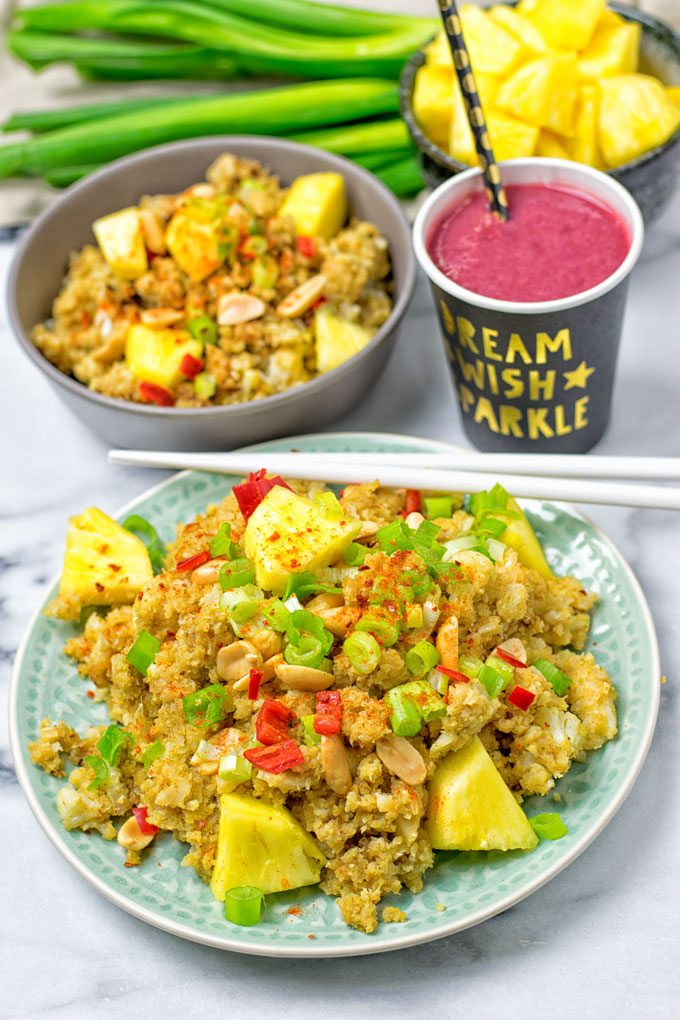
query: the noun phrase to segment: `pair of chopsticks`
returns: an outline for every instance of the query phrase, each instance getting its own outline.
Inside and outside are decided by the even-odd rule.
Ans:
[[[517,497],[559,500],[569,502],[655,509],[680,510],[680,488],[638,484],[640,480],[680,481],[680,458],[478,453],[449,451],[427,453],[283,452],[242,451],[209,453],[176,453],[153,451],[112,450],[108,459],[113,464],[161,468],[174,468],[240,475],[266,467],[268,472],[327,483],[372,482],[378,479],[386,486],[435,491],[475,492],[499,482]]]

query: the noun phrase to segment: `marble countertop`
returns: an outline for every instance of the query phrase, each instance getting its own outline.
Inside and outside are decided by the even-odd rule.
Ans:
[[[621,549],[642,583],[657,625],[665,675],[659,722],[650,755],[634,790],[609,827],[567,871],[516,907],[476,928],[426,946],[387,955],[335,961],[277,961],[234,955],[188,943],[145,925],[104,900],[72,870],[43,835],[22,796],[9,754],[6,704],[12,660],[26,623],[61,560],[66,517],[92,502],[111,512],[160,478],[158,473],[108,467],[105,446],[72,417],[11,339],[4,303],[5,280],[14,245],[0,244],[0,342],[2,353],[0,416],[0,814],[3,832],[0,877],[0,1019],[120,1020],[134,1016],[177,1018],[231,1014],[238,1018],[321,1016],[328,1020],[351,1017],[510,1018],[538,1014],[563,1020],[636,1016],[637,1020],[660,1020],[676,1015],[680,984],[680,859],[680,709],[676,679],[679,674],[680,527],[676,515],[660,512],[593,509],[591,515]],[[598,453],[680,455],[679,347],[680,338],[680,196],[648,237],[643,257],[633,277],[611,427]],[[421,278],[408,318],[409,326],[369,402],[334,426],[341,430],[393,431],[464,443],[426,284]]]

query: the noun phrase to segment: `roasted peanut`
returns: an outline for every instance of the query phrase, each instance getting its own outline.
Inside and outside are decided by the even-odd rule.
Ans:
[[[321,737],[320,756],[324,777],[328,785],[336,794],[343,795],[347,793],[352,786],[353,780],[344,743],[338,734]]]
[[[241,640],[220,648],[217,654],[216,663],[216,669],[220,678],[228,682],[238,680],[249,672],[250,668],[258,668],[262,666],[263,658],[259,650],[249,641]]]
[[[133,814],[121,827],[118,832],[117,841],[125,850],[139,852],[145,848],[153,841],[155,833],[141,833],[137,819]]]
[[[275,672],[277,677],[283,686],[292,690],[307,691],[315,692],[328,689],[335,682],[333,674],[306,666],[293,665],[283,662],[276,667]]]
[[[305,313],[322,295],[327,280],[322,273],[311,277],[288,294],[279,304],[276,309],[278,315],[285,318],[295,318]]]
[[[390,734],[376,743],[376,752],[381,761],[389,771],[410,785],[418,785],[426,779],[426,765],[421,755],[406,738]]]

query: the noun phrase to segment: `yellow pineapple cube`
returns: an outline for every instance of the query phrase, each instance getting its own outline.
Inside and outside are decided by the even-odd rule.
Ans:
[[[569,157],[574,160],[600,169],[604,168],[604,162],[599,144],[599,93],[597,85],[583,85],[579,90],[579,96],[576,109],[575,134],[567,143]]]
[[[666,89],[668,95],[672,102],[678,106],[680,106],[680,86],[668,86]]]
[[[134,279],[144,273],[148,267],[148,260],[142,232],[138,209],[134,207],[129,207],[98,219],[91,225],[104,258],[116,275],[126,279]]]
[[[661,145],[680,128],[680,108],[672,102],[665,87],[655,78],[639,74],[631,74],[602,79],[599,84],[600,94],[599,142],[605,163],[610,167],[615,167],[635,159],[649,150]]]
[[[453,103],[453,111],[448,146],[449,152],[457,159],[469,165],[477,165],[478,162],[473,133],[470,127],[462,92],[456,78],[452,89]],[[476,72],[475,77],[478,92],[488,126],[488,118],[492,111],[493,102],[500,86],[500,80],[497,76],[482,72]]]
[[[486,115],[487,128],[495,159],[499,161],[530,156],[534,155],[539,135],[539,129],[491,108]],[[471,130],[467,124],[452,138],[450,153],[458,160],[469,165],[478,165],[478,157]],[[462,125],[460,117],[458,123]]]
[[[463,33],[475,73],[482,72],[504,76],[519,63],[523,48],[520,42],[485,11],[476,6],[464,5],[460,9]],[[446,35],[442,30],[431,44],[425,48],[427,63],[434,66],[453,67],[450,49]]]
[[[535,154],[541,157],[568,159],[570,158],[566,145],[566,139],[542,128],[539,133]]]
[[[292,573],[314,571],[332,564],[341,558],[350,542],[357,536],[361,528],[361,522],[344,518],[333,520],[326,517],[316,503],[281,486],[274,486],[249,517],[244,535],[244,551],[254,564],[257,586],[279,595],[284,590],[288,576]]]
[[[347,219],[348,211],[345,183],[342,175],[334,172],[322,172],[298,176],[294,181],[279,211],[279,215],[292,217],[297,235],[319,237],[329,239],[337,234]]]
[[[449,137],[453,106],[454,73],[451,66],[425,64],[418,70],[415,81],[413,96],[413,110],[418,123],[426,135],[440,147],[445,148]]]
[[[369,342],[375,332],[347,319],[336,313],[328,303],[324,303],[315,310],[314,326],[317,367],[318,371],[323,373],[332,370],[357,353]]]
[[[580,55],[578,65],[579,74],[584,78],[595,80],[602,77],[636,72],[638,66],[641,26],[637,23],[630,21],[623,21],[619,24],[599,23],[589,45]]]
[[[514,497],[510,496],[507,507],[515,516],[507,518],[501,510],[496,515],[507,524],[506,530],[502,533],[502,541],[516,551],[519,561],[523,565],[536,571],[544,577],[549,578],[554,576],[538,538],[531,524]]]
[[[67,533],[65,553],[58,597],[50,609],[51,614],[67,619],[76,619],[83,606],[111,606],[132,602],[137,594],[154,575],[147,550],[140,539],[124,528],[102,511],[90,506],[81,514],[70,519]]]
[[[190,278],[193,282],[200,282],[219,268],[226,256],[226,249],[221,240],[218,207],[207,200],[191,201],[180,209],[172,216],[166,231],[166,244],[169,252],[180,267]]]
[[[581,51],[587,47],[606,8],[606,0],[538,0],[529,10],[528,15],[545,39],[549,46],[561,50]]]
[[[572,135],[574,110],[577,97],[577,60],[574,54],[561,54],[537,59],[526,64],[513,73],[502,85],[496,97],[496,106],[507,113],[529,123],[565,136]]]
[[[521,44],[528,55],[539,56],[546,53],[549,47],[540,32],[530,19],[515,8],[510,7],[505,4],[500,4],[490,9],[489,13],[493,20],[513,36]]]
[[[182,378],[180,369],[181,362],[187,354],[197,358],[202,357],[202,346],[200,342],[192,338],[188,332],[172,328],[160,329],[153,329],[140,324],[134,324],[129,327],[127,335],[125,355],[127,367],[134,376],[141,381],[151,382],[170,391]]]
[[[453,71],[453,66],[451,52],[447,36],[442,28],[431,42],[424,47],[424,51],[427,65],[434,67],[445,67]]]

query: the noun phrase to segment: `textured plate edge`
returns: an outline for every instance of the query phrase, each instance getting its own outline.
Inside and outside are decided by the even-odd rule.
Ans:
[[[433,927],[429,933],[397,936],[390,942],[371,945],[370,939],[354,948],[302,946],[298,948],[245,945],[225,937],[199,933],[194,928],[160,917],[114,890],[86,867],[66,844],[43,810],[35,794],[24,760],[18,730],[18,687],[24,657],[33,629],[43,610],[44,598],[31,616],[19,645],[13,666],[9,695],[9,721],[10,747],[20,786],[36,819],[50,841],[69,864],[104,897],[128,913],[151,926],[195,943],[248,955],[272,958],[339,958],[378,954],[423,944],[458,933],[497,916],[534,893],[568,867],[604,830],[628,797],[639,775],[650,748],[657,720],[660,701],[660,683],[652,687],[653,704],[638,752],[628,769],[626,781],[596,824],[579,839],[565,857],[557,861],[529,883],[488,908],[479,910],[464,920]],[[642,622],[652,650],[651,675],[660,676],[660,652],[653,618],[644,592],[633,570],[618,548],[589,517],[569,504],[541,500],[585,521],[612,552],[625,573],[642,610]],[[274,443],[278,445],[301,440],[327,440],[342,437],[345,441],[360,440],[395,441],[423,449],[423,444],[434,449],[461,449],[451,444],[429,438],[377,432],[328,432],[273,440],[253,445],[246,449],[262,449]],[[191,470],[173,474],[140,494],[113,515],[117,518],[129,513],[140,499],[156,495],[179,477],[189,475]],[[59,573],[45,585],[49,591],[59,578]]]

